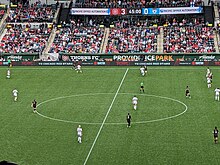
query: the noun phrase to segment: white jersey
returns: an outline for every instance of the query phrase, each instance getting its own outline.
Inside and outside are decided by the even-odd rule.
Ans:
[[[215,90],[215,95],[219,95],[220,91],[219,87],[218,89],[217,87]]]
[[[77,65],[76,69],[79,70],[81,70],[81,65]]]
[[[17,97],[18,93],[18,92],[15,88],[12,92],[14,97]]]
[[[207,69],[207,74],[210,74],[211,70],[210,72],[210,69]]]
[[[209,76],[211,72],[210,69],[207,69],[206,77],[210,77]]]
[[[137,104],[138,98],[137,97],[133,97],[132,100],[132,104]]]
[[[10,70],[7,70],[7,76],[10,76]]]
[[[211,84],[211,80],[208,76],[207,81],[208,82],[206,83]]]
[[[141,67],[140,70],[141,74],[143,72],[145,72],[145,68]]]
[[[78,136],[82,136],[82,129],[83,128],[79,127],[77,129],[77,134]]]

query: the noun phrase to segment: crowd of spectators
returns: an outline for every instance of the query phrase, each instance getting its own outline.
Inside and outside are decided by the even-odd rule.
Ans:
[[[5,9],[1,9],[0,7],[0,21],[2,19],[6,11]]]
[[[79,20],[75,21],[76,20],[72,20],[70,24],[67,24],[63,23],[63,27],[57,30],[55,38],[49,52],[52,53],[57,53],[61,52],[68,53],[92,53],[92,54],[100,52],[100,48],[102,41],[104,37],[104,28],[100,28],[98,24],[94,24],[92,20],[91,20],[89,24],[85,24],[83,23]]]
[[[41,1],[37,1],[36,3],[30,5],[26,5],[18,4],[19,5],[15,8],[11,8],[10,11],[9,15],[7,19],[7,22],[52,22],[56,11],[52,6],[48,6],[45,4],[41,4]]]
[[[82,7],[89,8],[93,7],[94,8],[137,8],[150,7],[154,8],[159,7],[186,7],[203,6],[203,1],[201,0],[117,0],[119,1],[111,0],[98,0],[100,1],[94,0],[77,0],[75,6],[76,7]]]
[[[184,19],[182,21],[178,21],[174,18],[172,23],[167,23],[168,27],[164,27],[164,43],[163,45],[164,49],[164,53],[205,53],[216,52],[216,50],[214,44],[214,31],[213,27],[209,27],[204,23],[204,19],[200,18]]]
[[[149,22],[136,22],[136,24],[132,24],[128,21],[124,21],[118,22],[120,21],[116,22],[115,21],[115,26],[114,28],[110,28],[110,33],[108,38],[108,42],[106,48],[106,53],[156,53],[157,51],[157,37],[159,32],[159,28],[151,26],[151,27],[147,26]]]
[[[7,31],[0,42],[0,53],[37,53],[42,52],[49,38],[50,32],[51,34],[51,29],[47,27],[47,24],[42,24],[37,28],[33,28],[28,24],[25,26],[21,24],[11,24],[7,26]]]

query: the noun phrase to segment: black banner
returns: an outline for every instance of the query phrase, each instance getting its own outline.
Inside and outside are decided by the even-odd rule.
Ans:
[[[105,61],[101,62],[95,61],[80,61],[76,63],[79,64],[83,66],[145,66],[143,65],[152,66],[220,66],[220,61],[184,61],[179,62],[171,61],[166,61],[162,62],[162,61],[149,62],[145,62],[137,61],[138,62],[132,61]],[[48,62],[44,61],[40,62],[34,61],[16,61],[18,62],[13,62],[13,66],[72,66],[74,62],[61,62],[63,61],[55,62],[51,62],[53,61]],[[8,66],[8,64],[9,63],[0,61],[0,66]]]

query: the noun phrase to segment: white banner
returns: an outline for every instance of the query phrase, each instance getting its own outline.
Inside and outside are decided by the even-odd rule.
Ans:
[[[97,8],[72,8],[71,11],[71,15],[110,15],[110,10],[109,8],[105,9]]]
[[[202,7],[180,7],[176,8],[159,8],[159,14],[191,14],[202,13],[202,9],[203,11]]]

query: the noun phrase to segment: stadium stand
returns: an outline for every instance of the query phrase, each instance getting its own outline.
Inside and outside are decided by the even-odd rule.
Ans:
[[[6,32],[1,41],[0,42],[0,52],[3,53],[29,53],[42,52],[45,47],[51,31],[51,27],[49,29],[47,24],[39,24],[41,25],[35,27],[29,24],[8,24],[7,27]]]
[[[153,27],[145,28],[140,27],[138,28],[126,28],[122,29],[118,28],[114,28],[110,29],[110,34],[108,38],[108,43],[106,49],[106,53],[138,53],[142,52],[149,53],[155,53],[157,50],[157,40],[158,28]]]
[[[28,5],[25,5],[19,4],[17,8],[12,8],[10,9],[10,13],[7,19],[7,22],[52,22],[56,11],[56,9],[49,6],[45,4],[41,4],[41,2],[39,1],[35,3],[27,6]]]
[[[100,51],[100,47],[104,34],[104,28],[101,28],[97,25],[92,24],[92,26],[88,24],[85,26],[80,20],[76,21],[72,20],[70,24],[68,24],[64,23],[62,28],[60,28],[57,30],[55,38],[50,50],[49,53],[56,53],[60,52],[69,53],[99,53]]]
[[[180,22],[178,21],[174,18],[172,22],[168,22],[166,27],[164,27],[164,45],[163,43],[164,49],[164,53],[203,53],[216,52],[215,46],[214,43],[214,31],[213,27],[209,27],[205,24],[203,19],[201,18],[184,19]]]
[[[159,32],[159,28],[158,27],[148,26],[153,24],[152,23],[151,21],[146,21],[144,22],[140,21],[118,20],[113,23],[115,27],[111,28],[110,27],[110,32],[108,38],[108,42],[106,48],[105,53],[156,53],[157,51],[157,36]]]
[[[0,7],[0,21],[2,19],[6,11],[5,9],[1,9]]]

